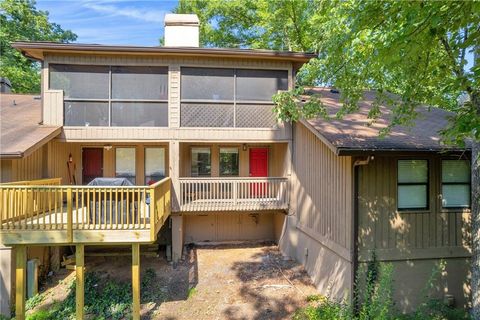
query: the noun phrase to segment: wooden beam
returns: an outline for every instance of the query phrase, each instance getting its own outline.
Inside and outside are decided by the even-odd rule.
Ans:
[[[133,301],[132,316],[133,320],[140,320],[140,246],[137,242],[132,245],[132,285]]]
[[[20,320],[25,320],[25,303],[26,281],[26,276],[27,248],[25,245],[19,245],[15,247],[16,261],[16,307],[16,315],[15,319]]]
[[[76,268],[75,266],[76,272],[76,320],[82,320],[84,317],[84,245],[79,243],[76,247]]]

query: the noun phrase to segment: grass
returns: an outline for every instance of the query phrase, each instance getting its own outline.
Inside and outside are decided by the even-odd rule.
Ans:
[[[189,289],[187,295],[187,299],[189,299],[193,297],[197,292],[197,291],[196,287],[193,287]]]

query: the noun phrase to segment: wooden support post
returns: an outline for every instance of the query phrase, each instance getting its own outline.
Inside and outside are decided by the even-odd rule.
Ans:
[[[73,205],[72,188],[69,187],[67,190],[67,240],[69,243],[73,242]]]
[[[25,245],[19,245],[15,247],[16,261],[16,314],[16,320],[25,320],[25,304],[26,282],[26,271],[27,253],[27,249]]]
[[[132,316],[133,320],[140,320],[140,247],[139,243],[133,243],[132,246],[132,285],[133,301]]]
[[[183,245],[183,216],[179,215],[175,215],[171,217],[172,221],[172,259],[175,263],[179,261],[182,257]]]
[[[75,252],[76,260],[76,268],[75,266],[76,274],[76,320],[82,320],[84,317],[84,260],[84,245],[79,243],[76,247],[76,254]]]

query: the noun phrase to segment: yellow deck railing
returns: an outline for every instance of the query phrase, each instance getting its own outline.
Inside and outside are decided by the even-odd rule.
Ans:
[[[32,181],[25,181],[0,185],[0,233],[14,233],[18,231],[66,231],[66,243],[74,242],[74,231],[95,230],[103,231],[116,230],[149,231],[149,241],[155,241],[157,233],[170,213],[170,178],[166,178],[150,186],[116,186],[112,187],[98,186],[60,186],[61,179],[47,179]]]

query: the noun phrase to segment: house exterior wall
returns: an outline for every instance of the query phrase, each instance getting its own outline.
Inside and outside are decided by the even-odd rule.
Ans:
[[[118,147],[135,147],[136,151],[136,185],[144,185],[145,169],[145,147],[165,147],[165,175],[169,176],[169,168],[168,161],[169,157],[168,144],[164,143],[124,143],[120,142],[108,144],[112,148],[104,149],[105,143],[85,142],[64,142],[55,140],[49,143],[49,151],[50,155],[48,168],[50,177],[61,177],[63,184],[69,184],[67,161],[71,153],[76,168],[75,173],[77,184],[82,184],[82,148],[104,148],[103,157],[103,177],[115,177],[115,149]]]
[[[321,293],[329,295],[334,298],[343,299],[352,295],[353,283],[353,255],[352,240],[353,228],[352,161],[351,157],[338,157],[306,127],[300,123],[294,126],[293,156],[291,184],[290,209],[289,215],[284,219],[283,231],[279,242],[282,253],[295,259],[303,264]]]
[[[86,54],[81,55],[63,54],[47,54],[43,65],[42,74],[43,78],[42,89],[44,93],[44,115],[46,124],[63,124],[63,95],[57,90],[49,90],[49,64],[55,63],[66,64],[139,66],[143,65],[150,66],[169,66],[168,76],[169,86],[168,99],[169,127],[64,127],[61,139],[68,141],[114,141],[118,140],[139,141],[157,140],[224,141],[287,141],[291,139],[290,131],[290,125],[279,123],[277,128],[200,128],[192,128],[180,127],[180,93],[181,89],[180,72],[180,67],[205,67],[228,68],[265,69],[288,70],[289,87],[293,88],[293,67],[292,62],[254,59],[208,58],[201,57],[193,58],[189,57],[167,56],[152,57],[131,55],[117,56]]]
[[[422,293],[435,266],[444,258],[447,270],[441,274],[432,296],[443,300],[448,295],[453,295],[456,306],[463,307],[467,305],[469,290],[468,280],[469,276],[470,238],[470,214],[468,210],[442,210],[440,197],[441,191],[441,156],[424,154],[417,155],[377,156],[367,165],[359,167],[358,188],[359,192],[358,215],[358,244],[360,268],[364,267],[367,261],[371,260],[373,250],[379,261],[392,263],[394,268],[395,300],[403,311],[410,311],[419,303],[424,302]],[[398,159],[425,159],[429,161],[429,209],[420,211],[397,211],[397,163]]]
[[[277,216],[285,216],[280,212],[263,212],[259,213],[247,212],[240,213],[224,212],[219,213],[183,215],[184,231],[184,243],[213,242],[238,241],[276,241],[277,230],[274,221]]]
[[[260,144],[247,144],[247,150],[243,150],[243,144],[233,143],[224,143],[220,144],[216,143],[180,143],[180,177],[191,177],[191,148],[200,146],[203,147],[209,147],[211,151],[211,158],[212,172],[211,177],[219,177],[219,153],[221,147],[236,147],[239,151],[239,177],[249,177],[249,152],[250,148],[269,148],[269,153],[268,158],[269,176],[274,177],[283,177],[287,175],[288,169],[288,165],[290,161],[288,157],[288,143]]]

